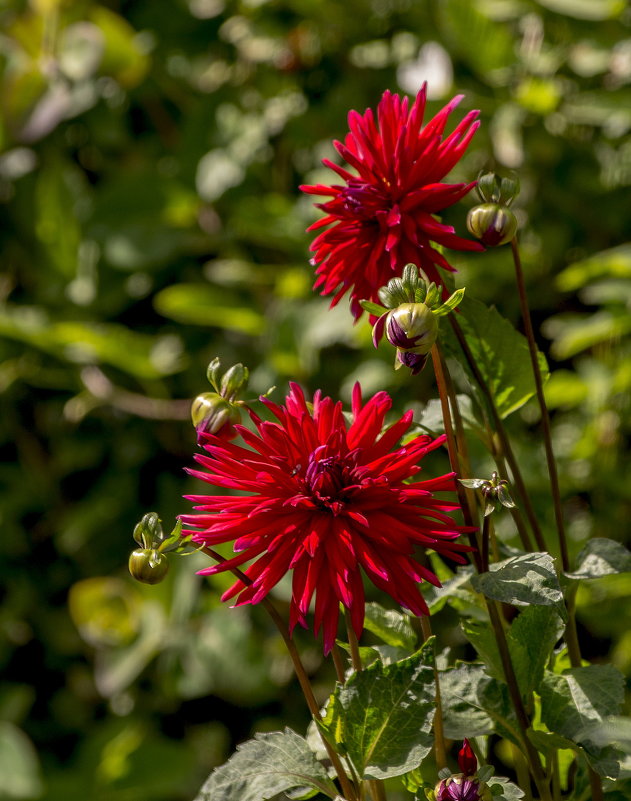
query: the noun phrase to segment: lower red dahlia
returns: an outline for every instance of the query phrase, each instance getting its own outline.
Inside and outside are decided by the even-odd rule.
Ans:
[[[464,239],[456,235],[453,227],[441,223],[435,216],[467,194],[476,183],[446,184],[442,180],[463,155],[479,124],[476,111],[469,112],[449,136],[443,137],[448,118],[463,96],[457,96],[423,126],[427,91],[424,85],[410,108],[407,99],[386,91],[378,105],[376,116],[370,108],[362,114],[352,110],[348,116],[350,130],[343,142],[334,141],[336,150],[356,174],[326,159],[322,162],[337,174],[343,183],[329,186],[321,184],[300,187],[304,192],[331,198],[317,205],[326,215],[307,230],[327,229],[317,235],[311,246],[317,279],[313,287],[325,295],[334,293],[333,306],[350,290],[351,310],[356,320],[362,313],[360,299],[378,302],[377,290],[399,274],[407,263],[418,264],[435,284],[443,284],[438,268],[455,271],[433,243],[457,250],[479,251],[484,249],[480,243]]]
[[[315,593],[315,634],[322,628],[325,654],[330,651],[336,638],[340,603],[349,610],[355,633],[362,634],[365,604],[362,572],[379,588],[416,615],[429,613],[418,586],[424,579],[440,587],[437,577],[414,557],[418,546],[429,548],[462,563],[467,546],[453,542],[462,531],[445,512],[459,508],[457,503],[436,499],[433,491],[454,491],[453,473],[411,484],[404,482],[420,471],[419,461],[430,451],[442,445],[446,437],[417,436],[403,446],[395,447],[412,422],[411,411],[381,433],[385,416],[392,404],[386,392],[379,392],[363,406],[360,385],[354,386],[351,424],[347,423],[340,404],[316,392],[312,405],[307,403],[299,386],[293,384],[284,406],[261,399],[279,422],[264,421],[251,412],[257,433],[235,425],[249,449],[201,432],[199,436],[207,454],[194,457],[207,471],[190,470],[191,474],[216,487],[244,492],[240,495],[189,495],[199,513],[181,516],[195,542],[209,546],[234,541],[235,557],[199,572],[212,575],[252,561],[245,572],[251,584],[239,580],[222,596],[222,601],[236,597],[236,605],[260,602],[288,571],[293,571],[290,630],[298,623],[306,627],[306,616]]]

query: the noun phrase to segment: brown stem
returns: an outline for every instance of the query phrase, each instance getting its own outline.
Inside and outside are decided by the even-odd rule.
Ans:
[[[351,622],[349,613],[347,609],[345,609],[345,617],[347,633],[351,656],[351,660],[353,667],[356,672],[361,672],[363,669],[359,648],[359,643]]]
[[[497,410],[492,392],[481,373],[455,315],[451,313],[448,317],[470,369],[482,393],[487,401],[488,408],[493,420],[493,424],[500,440],[504,454],[510,467],[514,483],[518,491],[538,547],[542,551],[546,551],[546,547],[536,515],[529,496],[519,467],[502,421]]]
[[[523,324],[528,344],[537,397],[541,415],[541,421],[544,438],[544,444],[560,551],[562,568],[565,573],[570,569],[569,554],[563,514],[557,467],[552,444],[551,425],[543,388],[543,383],[538,358],[538,350],[536,345],[517,240],[515,236],[511,241],[511,245]],[[568,621],[565,633],[571,664],[575,667],[581,666],[581,657],[576,628],[573,599],[568,605]],[[588,765],[588,771],[593,800],[600,801],[603,797],[601,777]]]
[[[462,471],[452,424],[447,387],[445,377],[445,373],[440,353],[436,345],[434,345],[431,352],[445,429],[450,465],[452,470],[456,475],[455,484],[459,503],[461,507],[466,526],[474,526],[474,519],[464,487],[457,479],[462,476]],[[477,565],[479,561],[478,544],[474,533],[468,533],[470,543],[475,549],[472,555]]]
[[[294,669],[302,690],[310,712],[315,719],[321,720],[322,716],[307,674],[297,649],[286,628],[284,622],[275,607],[269,599],[265,597],[259,602],[267,611],[283,639],[293,663]],[[347,801],[358,801],[358,796],[347,776],[338,755],[318,727],[324,746],[338,777],[342,790]],[[217,552],[207,546],[200,549],[220,564],[227,560]],[[230,572],[246,585],[252,584],[252,580],[238,568],[231,568]]]
[[[337,681],[341,684],[345,684],[345,669],[342,657],[339,646],[336,644],[334,644],[332,650],[332,656],[337,678]]]
[[[435,737],[434,739],[436,762],[438,770],[447,767],[447,751],[445,743],[442,709],[442,702],[439,679],[439,675],[435,660],[434,661],[433,669],[436,695],[435,696],[435,702],[436,708],[433,723]],[[420,619],[424,641],[427,641],[432,635],[431,623],[428,617],[423,616]],[[436,655],[436,650],[434,646],[434,656]]]
[[[538,351],[534,336],[520,257],[516,238],[512,239],[511,244],[523,324],[527,340],[536,389],[536,393],[541,414],[541,420],[544,437],[544,445],[549,476],[563,570],[567,572],[570,568],[568,549],[563,517],[557,467],[552,445],[550,419],[543,389],[543,382],[538,357]]]

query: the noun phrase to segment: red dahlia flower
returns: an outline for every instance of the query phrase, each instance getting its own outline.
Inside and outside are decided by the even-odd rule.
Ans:
[[[465,196],[475,184],[448,184],[439,182],[460,159],[479,125],[476,111],[469,112],[450,135],[443,139],[443,134],[449,115],[464,96],[457,96],[423,127],[426,99],[425,84],[408,111],[408,100],[386,90],[377,108],[377,119],[370,108],[362,115],[352,110],[348,116],[350,130],[343,144],[336,140],[333,145],[347,163],[358,172],[357,176],[327,159],[322,161],[341,177],[345,185],[300,186],[304,192],[332,197],[328,202],[317,204],[327,215],[309,227],[309,231],[329,227],[314,239],[310,249],[316,253],[311,263],[317,266],[315,287],[324,295],[335,293],[332,305],[336,305],[347,291],[351,289],[351,310],[356,320],[362,313],[359,299],[377,301],[377,290],[391,278],[400,275],[405,263],[415,263],[425,271],[431,281],[442,283],[437,267],[455,271],[442,254],[432,246],[432,242],[454,249],[475,251],[484,250],[481,244],[456,236],[453,227],[442,224],[433,216]]]
[[[341,406],[317,392],[308,406],[301,389],[293,383],[284,407],[262,398],[278,422],[263,421],[251,411],[257,433],[236,425],[248,449],[204,432],[200,436],[208,455],[196,455],[196,459],[207,471],[188,471],[215,487],[246,492],[240,495],[190,495],[199,513],[181,517],[196,542],[209,546],[234,541],[235,557],[199,572],[212,575],[252,561],[245,572],[251,584],[239,580],[222,596],[222,601],[236,597],[236,605],[260,602],[288,571],[293,571],[290,630],[298,623],[306,627],[306,616],[315,593],[315,633],[322,629],[325,653],[330,652],[336,637],[340,603],[350,611],[353,628],[359,637],[363,627],[365,603],[362,575],[416,615],[429,613],[417,584],[424,579],[439,587],[438,578],[415,558],[417,546],[432,549],[461,563],[468,547],[454,542],[462,531],[445,512],[459,508],[456,503],[433,498],[433,491],[454,490],[453,473],[407,485],[406,480],[419,472],[421,458],[444,443],[445,437],[418,436],[399,448],[396,444],[412,423],[411,411],[381,433],[392,400],[381,391],[363,406],[359,384],[353,390],[352,423],[347,424]]]

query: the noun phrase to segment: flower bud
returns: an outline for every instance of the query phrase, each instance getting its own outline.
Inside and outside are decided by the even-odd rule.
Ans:
[[[387,315],[385,336],[391,344],[402,350],[411,351],[416,354],[425,355],[429,353],[437,338],[438,332],[438,321],[431,309],[423,303],[406,303],[399,306]]]
[[[477,759],[471,747],[467,738],[464,738],[462,747],[458,754],[458,764],[462,773],[466,776],[472,776],[476,773],[477,767]]]
[[[456,774],[440,781],[436,786],[434,790],[436,801],[483,801],[488,795],[485,791],[487,785],[473,778],[468,778],[461,774]]]
[[[471,209],[467,216],[467,228],[474,236],[482,241],[486,246],[493,247],[505,244],[514,238],[517,228],[517,219],[511,210],[497,203],[485,203]]]
[[[140,548],[133,551],[129,559],[129,571],[133,578],[143,583],[153,585],[162,581],[166,575],[169,567],[167,557],[156,550],[144,548]]]
[[[192,422],[198,433],[207,433],[214,434],[228,440],[236,438],[236,433],[233,429],[233,425],[240,422],[241,417],[239,408],[216,392],[205,392],[196,397],[192,404],[191,411]]]
[[[229,400],[235,399],[241,390],[244,390],[247,384],[249,376],[249,371],[243,364],[238,363],[227,370],[221,378],[220,387],[220,394],[225,398]]]

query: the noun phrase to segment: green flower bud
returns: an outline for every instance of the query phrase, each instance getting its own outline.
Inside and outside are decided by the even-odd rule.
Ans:
[[[429,353],[437,338],[438,332],[438,321],[432,310],[423,303],[406,303],[389,312],[386,322],[386,337],[391,344],[400,349],[410,351],[416,354],[425,355]]]
[[[500,176],[493,172],[479,174],[476,188],[481,199],[486,203],[498,203],[505,206],[510,206],[520,190],[520,183],[516,174],[512,174],[508,176]]]
[[[485,203],[471,209],[467,216],[467,227],[470,232],[487,246],[492,247],[503,245],[514,238],[517,228],[517,219],[511,210],[497,203]]]
[[[208,433],[226,436],[231,439],[237,434],[232,431],[232,425],[240,422],[241,417],[239,407],[215,392],[207,392],[198,395],[192,403],[191,412],[192,421],[198,433]]]
[[[129,571],[133,578],[143,583],[153,585],[162,581],[166,575],[169,567],[167,557],[163,554],[153,549],[141,548],[133,551],[129,559]]]
[[[145,514],[134,529],[133,536],[135,541],[144,548],[152,548],[163,540],[163,530],[158,514],[154,512],[150,512]]]
[[[240,363],[238,363],[227,370],[221,379],[220,388],[220,394],[227,399],[231,400],[235,399],[240,392],[246,387],[249,376],[249,370]]]

